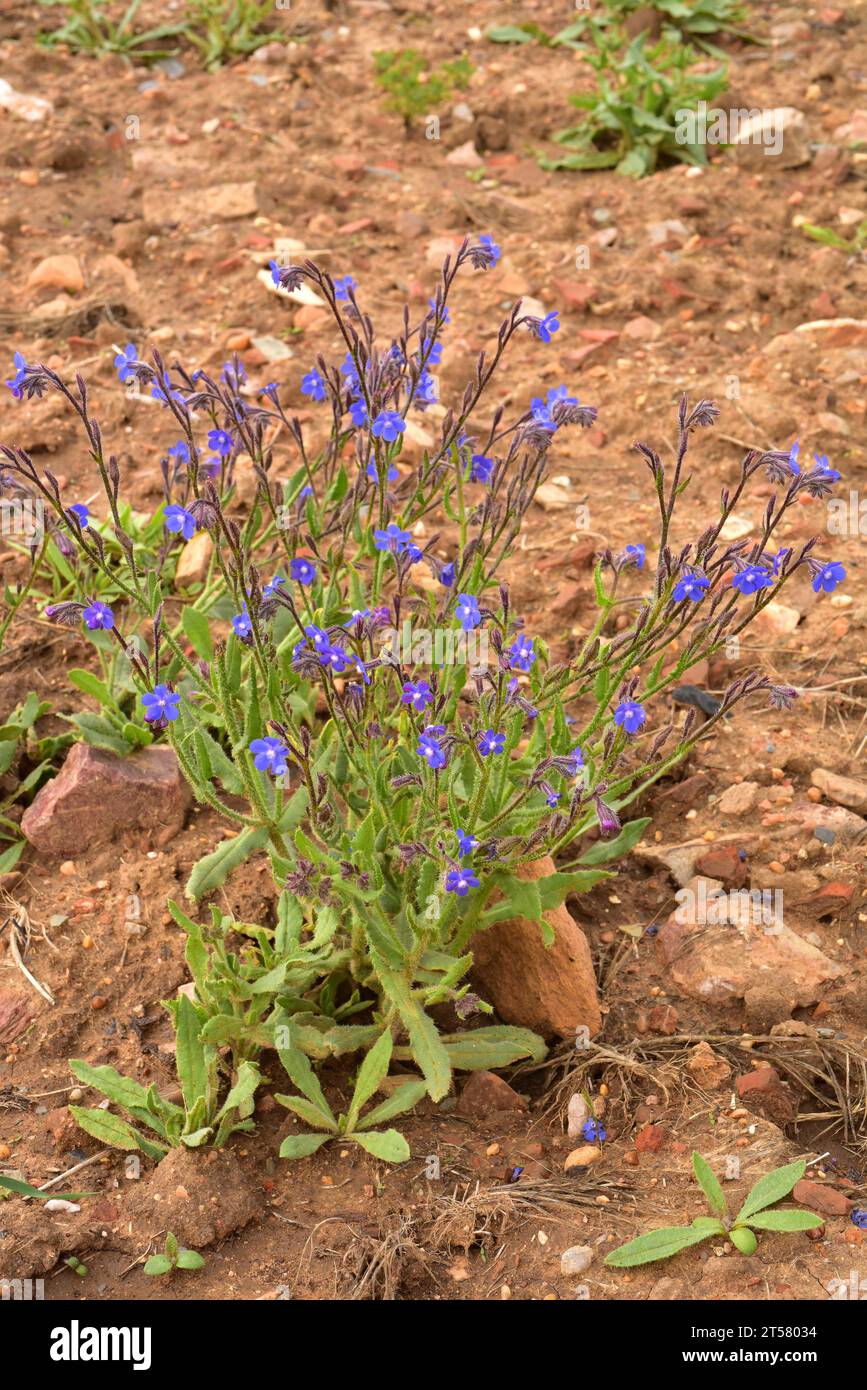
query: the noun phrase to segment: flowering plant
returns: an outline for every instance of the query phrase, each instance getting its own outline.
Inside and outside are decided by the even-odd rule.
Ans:
[[[603,865],[630,851],[648,821],[621,822],[624,809],[671,769],[744,698],[763,691],[781,707],[796,694],[755,673],[735,680],[701,725],[693,708],[680,728],[657,712],[686,671],[744,629],[800,568],[809,567],[817,590],[833,589],[843,568],[771,544],[783,517],[803,494],[825,497],[837,475],[824,458],[802,472],[796,453],[749,453],[702,536],[676,549],[672,543],[676,504],[690,480],[686,462],[692,434],[715,423],[712,403],[680,404],[677,455],[669,468],[649,446],[638,443],[658,501],[659,534],[655,569],[642,542],[600,553],[594,574],[597,619],[568,661],[552,661],[545,641],[525,631],[502,573],[562,429],[590,426],[597,412],[557,386],[508,424],[501,406],[480,423],[480,407],[508,348],[522,331],[547,344],[560,328],[557,314],[529,315],[516,303],[453,409],[439,406],[436,377],[454,279],[465,266],[488,272],[501,254],[488,236],[449,257],[428,309],[383,347],[348,275],[334,279],[312,263],[270,267],[275,284],[290,294],[305,280],[328,305],[347,353],[337,367],[318,357],[300,388],[331,420],[326,442],[314,452],[274,383],[254,392],[237,360],[216,379],[123,349],[116,360],[119,376],[159,400],[178,439],[164,459],[163,541],[157,554],[134,542],[120,497],[121,469],[105,447],[81,377],[72,388],[52,369],[18,360],[10,387],[19,398],[57,391],[78,414],[104,488],[110,521],[95,525],[22,450],[4,446],[5,486],[42,499],[66,548],[74,551],[82,591],[45,610],[54,621],[96,630],[123,654],[138,692],[144,734],[167,737],[196,796],[237,830],[194,867],[185,891],[193,902],[211,893],[254,851],[267,853],[277,891],[273,922],[256,928],[221,916],[204,928],[173,904],[196,988],[192,1009],[201,1043],[222,1048],[234,1079],[265,1047],[276,1047],[300,1094],[286,1103],[316,1128],[343,1134],[411,1107],[421,1092],[414,1082],[362,1122],[358,1113],[393,1059],[417,1065],[432,1100],[447,1094],[454,1069],[499,1066],[544,1053],[544,1040],[523,1028],[491,1026],[440,1033],[430,1010],[450,1002],[460,1019],[491,1009],[469,990],[473,937],[518,914],[554,940],[545,912],[610,875]],[[336,1119],[321,1099],[309,1062],[361,1050],[372,1058],[349,1116]],[[755,542],[724,540],[725,523],[760,469],[778,484]],[[173,588],[176,567],[204,535],[210,538],[208,566],[194,595]],[[406,465],[417,411],[439,420],[439,438]],[[523,868],[544,855],[562,855],[578,841],[578,852],[555,873],[530,881]],[[299,462],[288,482],[275,477],[276,446],[288,439]],[[256,478],[255,500],[239,514],[236,481],[245,468]],[[286,1157],[312,1151],[314,1135],[284,1144]],[[212,1074],[208,1071],[207,1115],[218,1114]]]

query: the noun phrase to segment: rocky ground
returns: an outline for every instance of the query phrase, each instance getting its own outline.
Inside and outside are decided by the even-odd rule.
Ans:
[[[447,4],[298,4],[276,21],[299,39],[207,75],[187,48],[170,72],[35,47],[50,10],[12,3],[0,15],[0,73],[14,90],[50,102],[36,121],[0,107],[0,318],[8,351],[89,376],[99,418],[121,461],[127,495],[141,509],[158,505],[165,419],[118,388],[111,359],[126,341],[211,369],[236,350],[255,381],[284,380],[303,417],[300,376],[339,345],[323,312],[277,299],[260,275],[275,247],[307,251],[335,274],[352,273],[374,318],[388,325],[404,300],[424,304],[443,255],[467,233],[492,232],[505,253],[496,273],[458,283],[440,386],[449,401],[519,294],[561,309],[563,328],[550,350],[527,339],[504,373],[502,402],[524,410],[532,394],[561,382],[599,409],[598,425],[552,456],[552,480],[509,573],[515,605],[558,653],[572,651],[593,619],[591,555],[603,545],[652,544],[652,502],[632,440],[670,450],[679,393],[716,398],[724,416],[697,444],[696,483],[684,499],[680,543],[701,531],[748,446],[822,452],[842,474],[843,523],[817,501],[799,510],[782,543],[820,534],[819,553],[846,564],[846,587],[819,601],[806,581],[793,584],[734,654],[689,677],[714,694],[754,665],[802,693],[792,713],[747,708],[636,809],[653,820],[622,874],[568,906],[590,943],[605,1024],[586,1050],[562,1040],[542,1067],[472,1081],[436,1109],[425,1103],[405,1126],[415,1159],[397,1171],[336,1145],[290,1167],[275,1156],[287,1117],[268,1092],[259,1102],[257,1132],[204,1161],[180,1154],[137,1176],[78,1131],[64,1107],[76,1097],[66,1060],[77,1055],[171,1087],[175,1075],[163,1000],[186,981],[181,940],[164,906],[223,828],[190,805],[174,773],[156,758],[135,780],[79,748],[29,815],[31,846],[3,889],[29,916],[28,983],[0,934],[0,1164],[39,1185],[95,1159],[59,1184],[98,1192],[78,1213],[38,1211],[14,1198],[0,1204],[0,1276],[45,1275],[47,1297],[210,1298],[823,1299],[867,1274],[867,1255],[850,1210],[867,1206],[867,889],[865,881],[867,682],[861,498],[867,357],[864,258],[807,239],[805,220],[847,235],[867,214],[867,17],[859,7],[753,6],[760,47],[729,41],[731,103],[799,110],[797,162],[715,150],[708,170],[667,169],[637,185],[611,174],[544,173],[537,160],[573,116],[567,95],[591,87],[590,70],[569,50],[491,45],[481,32],[509,8],[484,0],[467,27]],[[655,1225],[687,1221],[704,1210],[689,1168],[694,1147],[722,1171],[737,1157],[732,1202],[766,1169],[800,1156],[815,1161],[797,1198],[826,1219],[818,1237],[766,1234],[754,1258],[711,1244],[630,1274],[603,1267],[606,1251]],[[373,52],[410,43],[439,64],[467,51],[476,71],[433,142],[385,111],[371,77]],[[0,711],[9,712],[33,689],[52,706],[39,732],[60,732],[58,715],[84,707],[64,672],[89,661],[86,643],[41,621],[34,607],[0,652]],[[52,399],[25,406],[3,393],[0,441],[23,446],[57,475],[70,502],[97,495],[72,423]],[[712,924],[697,924],[690,903],[742,888],[783,894],[781,930],[742,923],[729,896]],[[145,1278],[141,1264],[170,1231],[207,1255],[205,1270],[164,1283]],[[255,922],[273,910],[266,865],[253,861],[226,886],[222,905]],[[585,1088],[608,1133],[602,1148],[581,1138]],[[743,535],[755,533],[770,490],[761,486],[737,519]],[[520,7],[551,33],[566,21],[552,4]],[[323,1078],[333,1097],[346,1096],[348,1074],[335,1066]],[[19,554],[0,548],[4,582],[21,576]],[[128,932],[130,899],[138,901],[143,932]],[[164,19],[171,6],[150,3],[141,21]],[[62,1262],[73,1254],[90,1272],[80,1280]]]

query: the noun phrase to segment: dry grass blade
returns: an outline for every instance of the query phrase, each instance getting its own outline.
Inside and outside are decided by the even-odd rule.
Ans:
[[[9,929],[9,951],[17,967],[31,985],[49,1004],[54,1005],[55,1000],[48,988],[39,982],[23,962],[28,949],[32,933],[31,923],[26,908],[7,896],[5,901],[12,906],[12,911],[4,921],[0,930]]]

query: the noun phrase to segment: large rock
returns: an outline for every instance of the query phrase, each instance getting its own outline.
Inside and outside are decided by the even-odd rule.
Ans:
[[[859,813],[867,813],[867,783],[820,768],[815,768],[811,775],[812,784],[820,789],[831,801]]]
[[[761,985],[771,986],[796,1007],[816,1003],[823,984],[843,976],[843,968],[779,921],[762,921],[760,910],[745,912],[740,894],[727,895],[731,910],[714,902],[714,923],[683,919],[697,915],[678,910],[660,930],[657,940],[671,979],[684,995],[716,1006],[737,1001]]]
[[[474,958],[473,976],[478,990],[495,1008],[503,1022],[526,1027],[543,1035],[575,1038],[577,1028],[585,1026],[593,1036],[601,1027],[595,976],[588,942],[564,904],[545,913],[545,919],[555,932],[555,943],[545,948],[539,923],[520,917],[500,922],[474,937],[471,946]],[[522,867],[518,875],[531,881],[545,878],[557,872],[552,858],[545,857]]]
[[[150,746],[124,759],[81,742],[73,746],[58,776],[41,789],[20,822],[25,836],[39,850],[49,854],[71,856],[94,845],[110,841],[120,830],[180,830],[192,795],[181,774],[174,751],[168,746]]]
[[[748,119],[739,123],[739,128],[730,141],[740,163],[765,170],[776,167],[786,169],[809,163],[812,157],[809,128],[805,114],[792,107],[778,107],[758,111]]]
[[[156,230],[164,226],[203,224],[255,216],[258,211],[258,196],[255,182],[223,184],[201,189],[178,189],[150,187],[143,192],[142,211],[143,219],[149,228]]]

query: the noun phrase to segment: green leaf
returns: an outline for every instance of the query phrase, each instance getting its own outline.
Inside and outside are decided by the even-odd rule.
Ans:
[[[813,1229],[823,1224],[822,1218],[812,1213],[796,1209],[783,1209],[772,1211],[764,1211],[749,1217],[744,1224],[763,1230],[792,1232]]]
[[[99,1195],[95,1192],[65,1193],[59,1193],[53,1190],[42,1191],[19,1179],[6,1175],[0,1174],[0,1189],[5,1189],[28,1197],[46,1201],[55,1198],[59,1200],[76,1201],[80,1199]]]
[[[60,717],[78,729],[85,741],[92,746],[115,753],[118,757],[127,757],[130,752],[130,746],[107,719],[96,714],[78,713],[70,716],[60,715]]]
[[[372,1128],[414,1108],[427,1092],[426,1081],[410,1079],[399,1086],[387,1099],[370,1111],[352,1127],[355,1132]]]
[[[512,25],[492,26],[485,32],[485,36],[488,40],[496,43],[517,44],[526,44],[534,42],[534,34],[523,27]]]
[[[750,1216],[786,1196],[803,1176],[806,1170],[806,1163],[802,1160],[781,1167],[764,1176],[753,1186],[735,1220],[735,1225],[743,1223]]]
[[[404,1163],[412,1157],[408,1143],[398,1131],[392,1129],[382,1132],[355,1134],[347,1136],[376,1158],[389,1163]]]
[[[331,1133],[338,1133],[338,1123],[331,1117],[327,1116],[314,1104],[302,1097],[285,1095],[275,1092],[275,1100],[307,1123],[317,1129],[324,1129]]]
[[[12,845],[0,855],[0,873],[10,872],[16,865],[22,854],[27,842],[22,839]]]
[[[204,1145],[213,1133],[213,1126],[206,1126],[180,1136],[180,1142],[185,1148],[195,1149]]]
[[[299,1134],[301,1135],[288,1136],[282,1143],[279,1150],[279,1157],[291,1160],[301,1158],[315,1153],[331,1137],[328,1133],[324,1135],[312,1134]]]
[[[128,1110],[135,1108],[146,1109],[148,1105],[148,1091],[137,1082],[117,1072],[113,1067],[106,1065],[94,1067],[80,1059],[73,1059],[68,1063],[72,1073],[82,1084],[99,1091],[113,1102]]]
[[[578,862],[585,865],[594,865],[610,862],[629,853],[639,841],[645,829],[651,823],[651,818],[647,817],[627,822],[615,839],[608,841],[600,841],[593,845],[579,858]]]
[[[181,1249],[177,1258],[177,1268],[181,1269],[192,1270],[200,1269],[204,1267],[205,1261],[204,1257],[198,1252],[187,1249]]]
[[[182,627],[197,655],[204,660],[212,661],[214,652],[213,643],[208,618],[201,612],[190,605],[183,608],[182,619]]]
[[[690,1227],[661,1228],[641,1236],[610,1253],[604,1260],[605,1266],[617,1268],[629,1268],[668,1258],[708,1238],[711,1233],[708,1229]]]
[[[108,687],[94,674],[84,669],[78,668],[72,668],[67,673],[68,678],[78,689],[94,698],[101,704],[112,709],[116,703]]]
[[[443,1035],[442,1042],[451,1065],[458,1070],[498,1070],[526,1057],[537,1063],[545,1058],[547,1048],[543,1039],[528,1029],[503,1025],[491,1025],[456,1034]]]
[[[185,895],[196,902],[220,886],[234,869],[244,862],[249,855],[266,844],[269,838],[267,827],[249,827],[233,838],[222,842],[216,850],[200,859],[193,868],[185,887]]]
[[[69,1110],[76,1122],[89,1134],[104,1144],[127,1151],[140,1149],[149,1156],[158,1159],[164,1156],[167,1151],[166,1147],[146,1139],[123,1119],[109,1112],[98,1109],[85,1109],[70,1105]]]
[[[208,1097],[208,1069],[203,1045],[200,1039],[201,1023],[197,1011],[187,996],[182,994],[178,997],[175,1021],[176,1031],[176,1066],[187,1110],[191,1110],[198,1099]]]
[[[387,1076],[393,1049],[393,1041],[390,1031],[386,1029],[365,1057],[360,1067],[347,1119],[347,1128],[350,1132],[355,1128],[356,1122],[363,1106],[376,1091],[381,1081]]]
[[[166,1254],[157,1254],[149,1258],[145,1263],[143,1271],[146,1275],[153,1276],[159,1276],[167,1274],[171,1272],[173,1268],[172,1262]]]
[[[426,1079],[430,1096],[435,1101],[441,1100],[448,1092],[451,1082],[451,1065],[435,1024],[426,1013],[405,979],[387,966],[372,948],[371,953],[383,989],[397,1008],[402,1022],[408,1034],[413,1057]]]
[[[257,1066],[249,1061],[242,1061],[239,1067],[236,1081],[230,1090],[216,1117],[218,1121],[236,1109],[244,1113],[244,1108],[254,1095],[261,1081],[261,1075]]]
[[[706,1197],[712,1211],[722,1218],[728,1214],[727,1204],[720,1184],[706,1160],[697,1152],[693,1152],[692,1157],[693,1168],[696,1178]]]
[[[336,1129],[337,1123],[307,1056],[297,1047],[278,1049],[278,1056],[291,1081],[316,1108],[328,1126]]]
[[[612,876],[609,872],[602,870],[580,870],[569,872],[558,872],[537,881],[543,912],[548,911],[561,905],[570,892],[579,894],[591,891],[596,884]]]

